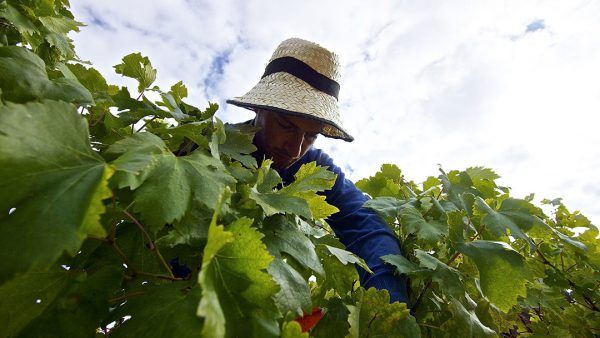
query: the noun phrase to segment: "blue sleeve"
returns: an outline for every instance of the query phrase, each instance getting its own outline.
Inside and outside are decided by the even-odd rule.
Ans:
[[[392,254],[401,254],[399,243],[396,237],[376,212],[363,206],[368,199],[350,180],[346,179],[340,168],[334,165],[332,159],[319,149],[314,159],[320,166],[326,166],[338,176],[333,188],[326,193],[326,201],[341,210],[326,220],[342,243],[352,252],[363,259],[374,273],[373,275],[358,267],[361,285],[367,288],[374,287],[378,289],[387,289],[390,295],[390,302],[398,301],[409,304],[408,289],[408,282],[406,276],[399,276],[395,274],[395,268],[381,260],[381,256]]]

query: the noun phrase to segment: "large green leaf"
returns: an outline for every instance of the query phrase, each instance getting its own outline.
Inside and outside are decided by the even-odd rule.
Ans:
[[[485,215],[482,220],[488,230],[497,238],[507,235],[507,228],[510,232],[510,235],[517,238],[521,238],[527,241],[531,241],[525,233],[535,225],[542,222],[537,216],[541,211],[530,203],[524,200],[509,198],[504,200],[497,211],[488,206],[482,198],[478,197],[475,200],[475,205],[478,210]]]
[[[157,285],[147,285],[129,298],[125,304],[120,306],[114,313],[112,320],[118,321],[126,316],[132,317],[112,331],[110,336],[119,337],[198,337],[203,327],[202,320],[195,315],[195,310],[200,299],[200,291],[198,285],[192,285],[188,282],[173,282],[169,284]]]
[[[333,289],[335,293],[342,297],[352,290],[359,278],[355,265],[342,263],[337,257],[330,252],[326,245],[321,244],[317,246],[317,253],[320,258],[324,268],[325,276],[317,276],[317,283],[321,290],[321,295]]]
[[[316,161],[311,163],[303,164],[295,175],[295,180],[290,184],[281,190],[279,194],[286,194],[292,196],[299,197],[307,201],[309,207],[313,218],[318,219],[323,219],[339,211],[336,207],[328,204],[325,200],[325,195],[317,195],[317,193],[331,189],[335,183],[337,176],[332,172],[321,166],[317,166]]]
[[[57,332],[56,336],[81,337],[93,335],[109,314],[110,307],[109,300],[116,290],[120,289],[122,278],[122,269],[117,266],[105,266],[97,270],[85,272],[63,271],[63,274],[68,274],[70,278],[69,285],[36,320],[30,323],[20,334],[24,337],[39,337],[48,336],[52,333]],[[41,302],[50,301],[42,298]]]
[[[89,91],[77,81],[65,78],[61,78],[50,80],[46,72],[44,61],[34,53],[23,47],[9,46],[0,47],[0,84],[3,99],[15,102],[25,102],[38,99],[46,99],[59,100],[81,104],[90,104],[94,102]]]
[[[325,201],[326,197],[316,193],[330,189],[335,183],[336,175],[325,168],[316,165],[316,161],[311,163],[303,164],[295,175],[295,181],[277,192],[266,192],[264,184],[259,181],[252,191],[251,196],[263,209],[268,216],[278,213],[286,213],[297,214],[307,218],[323,219],[339,211],[336,207],[329,204]],[[265,182],[274,183],[279,183],[270,176],[265,176]],[[265,164],[263,162],[262,170],[264,171]]]
[[[403,179],[401,171],[396,165],[390,164],[383,164],[380,171],[375,174],[375,175],[368,178],[362,179],[356,182],[356,186],[362,191],[368,194],[373,198],[386,196],[398,198],[404,197],[399,185]]]
[[[505,312],[508,312],[513,306],[517,304],[517,298],[526,296],[526,284],[531,278],[531,270],[527,267],[524,257],[504,242],[500,242],[479,240],[468,243],[458,243],[458,250],[473,260],[477,266],[480,276],[480,286],[483,293],[492,303]]]
[[[90,67],[88,68],[80,64],[69,64],[66,65],[71,73],[75,76],[79,83],[86,87],[94,97],[95,101],[98,101],[98,97],[102,97],[102,99],[107,100],[108,98],[108,92],[109,88],[107,83],[103,76],[95,69]]]
[[[112,153],[121,155],[113,162],[117,170],[115,179],[120,187],[129,187],[134,190],[135,201],[134,210],[141,213],[143,219],[150,227],[152,231],[157,231],[166,223],[171,223],[182,218],[189,209],[193,200],[204,204],[211,208],[215,207],[221,193],[226,187],[231,185],[236,181],[225,170],[223,164],[212,157],[197,151],[187,156],[177,157],[169,150],[161,139],[152,133],[139,133],[115,143],[108,149],[108,153]]]
[[[310,333],[316,338],[328,338],[345,337],[349,331],[350,325],[348,321],[349,311],[345,303],[339,298],[334,297],[328,300],[324,307],[325,307],[326,311],[322,319],[321,319]]]
[[[425,271],[425,269],[422,269],[414,263],[410,261],[402,255],[385,255],[380,258],[387,263],[392,265],[396,267],[397,272],[400,274],[409,274],[421,271]]]
[[[253,167],[256,168],[257,164],[256,159],[252,156],[250,154],[257,150],[252,141],[254,134],[257,130],[256,128],[250,125],[235,125],[225,124],[224,128],[226,136],[225,142],[219,146],[219,151],[240,162],[249,168]]]
[[[368,272],[373,273],[364,261],[364,260],[349,251],[332,246],[328,245],[325,245],[328,251],[336,257],[341,263],[345,265],[349,263],[351,264],[355,264],[359,266]]]
[[[405,233],[413,233],[417,235],[417,237],[428,243],[436,243],[441,240],[442,237],[448,235],[448,225],[434,220],[428,221],[422,216],[421,212],[411,205],[405,204],[400,210],[400,220],[402,228]]]
[[[462,337],[496,337],[497,333],[493,330],[483,324],[477,316],[474,311],[470,311],[457,300],[455,298],[451,299],[449,309],[452,314],[453,318],[444,324],[443,328],[449,332],[460,332]]]
[[[3,212],[0,230],[0,256],[4,257],[0,270],[0,280],[4,281],[17,273],[24,272],[31,268],[46,269],[65,251],[74,255],[87,235],[102,237],[106,234],[98,219],[105,209],[102,200],[112,195],[106,184],[113,170],[90,147],[86,121],[76,113],[74,106],[62,102],[44,101],[40,103],[30,103],[25,105],[11,104],[0,106],[0,208]]]
[[[497,195],[496,191],[496,187],[495,180],[501,177],[490,168],[478,167],[471,167],[464,170],[469,176],[474,187],[486,198],[493,197]]]
[[[162,237],[158,241],[158,243],[167,245],[172,247],[178,245],[184,244],[193,247],[200,247],[201,243],[206,241],[208,234],[208,230],[212,215],[212,212],[199,203],[195,203],[185,215],[178,221],[173,224],[173,227],[168,234]]]
[[[296,214],[310,219],[312,216],[306,200],[298,197],[286,195],[278,193],[261,193],[256,190],[256,188],[253,188],[250,193],[251,198],[259,205],[261,206],[265,214],[269,216],[281,213]]]
[[[33,35],[37,30],[35,26],[27,17],[20,13],[17,8],[9,4],[4,0],[0,5],[0,17],[5,18],[14,25],[21,34]]]
[[[0,335],[4,337],[14,336],[19,332],[30,322],[40,315],[53,301],[57,297],[68,282],[68,273],[63,270],[53,270],[42,272],[30,272],[19,276],[11,281],[0,286],[0,298],[2,301],[0,304],[0,315],[3,323],[0,327]]]
[[[398,216],[401,208],[408,202],[394,197],[384,196],[381,197],[377,197],[373,199],[366,201],[364,206],[372,209],[378,212],[385,217],[389,219],[395,220]]]
[[[72,19],[64,16],[41,16],[43,17],[38,17],[38,19],[46,29],[54,33],[58,33],[63,34],[69,33],[71,31],[79,31],[79,27],[84,25],[83,24]]]
[[[147,57],[142,57],[141,53],[132,53],[122,58],[122,64],[114,66],[115,70],[118,74],[138,80],[138,91],[142,92],[150,86],[155,80],[157,71],[152,67],[151,63]]]
[[[465,287],[462,281],[461,273],[457,270],[447,265],[428,253],[418,249],[415,251],[415,255],[420,262],[420,266],[429,269],[433,271],[431,275],[432,281],[438,284],[442,288],[443,292],[455,297],[460,297],[464,292]]]
[[[263,232],[265,235],[264,243],[265,242],[269,251],[275,256],[280,256],[285,253],[297,261],[305,267],[311,269],[319,275],[324,275],[324,271],[315,250],[315,246],[307,236],[299,230],[297,226],[287,218],[283,216],[277,215],[266,220],[263,225]]]
[[[242,218],[229,225],[226,230],[221,226],[216,224],[214,217],[209,229],[207,245],[204,250],[202,268],[199,277],[199,282],[202,288],[202,299],[197,310],[198,315],[205,318],[205,325],[202,332],[205,337],[230,337],[253,336],[258,322],[265,322],[277,325],[275,319],[277,312],[273,297],[279,289],[269,274],[265,272],[273,258],[268,252],[260,239],[264,236],[251,226],[253,220]]]
[[[284,313],[291,311],[297,315],[301,315],[305,312],[309,312],[312,307],[311,296],[310,290],[307,281],[294,269],[280,258],[273,260],[269,266],[268,271],[273,277],[276,282],[280,287],[279,291],[275,296],[275,300],[281,312]]]
[[[387,291],[371,288],[367,290],[361,290],[357,293],[358,303],[354,306],[350,306],[350,314],[348,318],[350,325],[350,331],[346,338],[379,337],[420,337],[420,331],[415,318],[410,315],[406,304],[397,302],[389,304],[389,295]]]

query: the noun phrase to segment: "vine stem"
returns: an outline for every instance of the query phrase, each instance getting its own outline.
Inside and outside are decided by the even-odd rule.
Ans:
[[[152,277],[156,278],[169,280],[174,281],[180,281],[185,279],[181,278],[180,278],[172,276],[172,274],[170,275],[158,274],[150,273],[142,271],[137,271],[138,275]]]
[[[441,331],[445,331],[439,327],[433,325],[421,323],[418,323],[419,326],[427,327],[429,328],[433,328]]]
[[[559,269],[547,259],[539,249],[539,242],[536,246],[536,252],[542,260],[543,264],[547,265],[551,267],[556,271],[562,274],[562,275],[568,282],[571,288],[577,289],[577,285],[571,280]],[[600,310],[595,304],[592,299],[589,298],[585,293],[581,292],[581,296],[583,297],[585,301],[587,306],[584,306],[593,311],[600,312]]]
[[[111,248],[116,252],[118,256],[120,256],[123,261],[127,266],[127,268],[131,270],[134,275],[134,276],[138,274],[138,272],[129,259],[120,248],[116,243],[115,241],[110,241]]]
[[[430,277],[419,295],[412,309],[413,313],[415,313],[417,308],[421,303],[422,298],[427,291],[430,287],[432,283],[432,279]],[[446,265],[450,265],[452,263],[460,256],[460,252],[457,251],[447,262]]]
[[[136,101],[139,101],[142,97],[144,93],[144,90],[142,90],[136,99]],[[131,126],[131,130],[133,134],[135,132],[134,125],[133,123]]]
[[[157,257],[161,263],[168,273],[168,275],[171,279],[175,278],[169,266],[156,246],[153,241],[152,238],[145,228],[132,214],[125,210],[123,212],[130,220],[136,224],[142,233],[146,238],[150,247],[149,248]]]
[[[153,116],[151,119],[147,120],[146,121],[139,129],[134,132],[138,132],[145,128],[148,124],[157,118],[157,116]]]
[[[111,231],[109,235],[109,237],[110,241],[114,242],[116,238],[116,231],[117,223],[119,222],[114,221],[116,217],[116,198],[113,192],[112,194],[112,198],[111,202],[112,206],[112,216],[113,224],[111,227]]]
[[[127,300],[132,297],[139,296],[144,294],[144,291],[135,291],[118,297],[112,298],[107,301],[110,303],[115,303]]]

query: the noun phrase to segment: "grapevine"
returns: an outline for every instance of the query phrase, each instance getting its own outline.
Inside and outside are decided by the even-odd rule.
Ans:
[[[364,205],[377,211],[401,242],[403,255],[384,255],[383,260],[411,279],[410,304],[390,303],[387,291],[361,288],[355,266],[367,268],[363,261],[345,249],[327,225],[327,217],[338,211],[318,194],[331,188],[337,177],[313,163],[302,166],[294,183],[284,187],[269,159],[260,164],[254,159],[253,126],[226,124],[217,118],[218,105],[210,103],[204,110],[185,103],[189,91],[181,81],[164,90],[153,84],[158,76],[149,59],[139,53],[125,55],[114,71],[137,82],[136,92],[111,84],[87,62],[80,60],[68,35],[83,26],[70,12],[67,1],[0,1],[0,300],[0,336],[86,337],[95,335],[161,337],[439,337],[523,336],[596,337],[600,334],[600,246],[597,229],[582,213],[570,211],[559,198],[535,204],[533,195],[520,198],[511,195],[509,188],[497,185],[498,176],[491,168],[477,167],[448,171],[442,170],[419,184],[406,179],[398,166],[384,163],[379,172],[355,184],[372,198]],[[304,333],[297,318],[316,310],[323,315],[314,328]]]

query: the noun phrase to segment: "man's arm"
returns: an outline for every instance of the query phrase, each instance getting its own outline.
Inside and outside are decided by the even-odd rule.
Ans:
[[[399,301],[409,304],[408,289],[408,282],[406,276],[395,275],[395,268],[381,260],[381,256],[392,254],[401,254],[399,243],[396,237],[376,212],[363,206],[368,199],[350,180],[346,179],[344,174],[339,167],[335,166],[331,158],[320,150],[315,150],[314,158],[320,166],[326,166],[337,175],[337,180],[332,190],[326,192],[326,201],[341,210],[330,217],[327,221],[340,240],[349,250],[363,259],[375,274],[370,274],[358,266],[358,270],[361,283],[365,288],[374,287],[378,289],[386,289],[390,294],[390,302]]]

